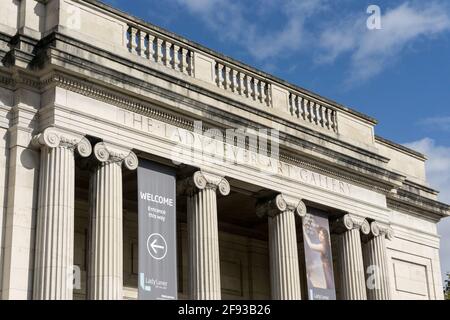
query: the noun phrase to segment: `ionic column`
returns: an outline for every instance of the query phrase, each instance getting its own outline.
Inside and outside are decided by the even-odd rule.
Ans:
[[[90,184],[90,257],[88,272],[88,298],[94,300],[114,300],[123,299],[123,223],[122,216],[123,212],[122,189],[122,165],[131,170],[135,170],[138,164],[138,160],[135,154],[129,150],[107,143],[102,142],[96,144],[94,148],[94,154],[98,162],[91,173]]]
[[[367,235],[370,231],[370,225],[365,219],[348,214],[339,219],[334,226],[337,233],[339,233],[338,238],[338,251],[340,274],[340,291],[341,299],[346,300],[363,300],[367,299],[365,281],[365,276],[363,258],[361,243],[361,233]]]
[[[365,265],[367,272],[367,295],[369,300],[391,300],[391,294],[387,261],[386,242],[386,238],[392,241],[393,235],[393,230],[388,226],[373,221],[370,226],[371,227],[371,231],[367,238],[367,242],[364,246],[364,251]]]
[[[225,196],[230,193],[230,186],[227,180],[220,176],[198,170],[192,177],[181,182],[180,186],[182,190],[187,196],[187,216],[189,255],[189,293],[190,299],[199,300],[216,300],[221,299],[220,266],[218,230],[217,205],[216,191]]]
[[[39,300],[70,300],[73,296],[73,277],[74,233],[75,161],[75,150],[83,157],[89,156],[92,151],[91,145],[87,139],[82,136],[54,128],[48,128],[33,139],[33,144],[40,146],[41,150],[39,185],[39,191],[36,232],[34,281],[33,298]]]
[[[277,300],[301,300],[301,293],[297,241],[295,218],[296,213],[302,217],[306,214],[306,207],[302,201],[280,194],[273,199],[264,203],[259,204],[257,208],[257,213],[260,217],[268,215],[269,233],[270,269],[271,277],[271,287],[272,299]]]

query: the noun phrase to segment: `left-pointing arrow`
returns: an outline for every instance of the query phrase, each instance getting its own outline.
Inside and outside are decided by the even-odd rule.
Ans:
[[[156,244],[157,240],[158,239],[154,239],[150,246],[151,246],[152,249],[155,253],[156,255],[157,251],[156,248],[160,249],[164,249],[164,247],[160,245],[158,245]]]

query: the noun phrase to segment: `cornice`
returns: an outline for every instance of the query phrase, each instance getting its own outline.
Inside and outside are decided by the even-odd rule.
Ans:
[[[0,85],[9,89],[15,90],[21,87],[25,87],[31,90],[36,91],[41,91],[42,87],[42,83],[39,78],[28,73],[20,70],[14,69],[0,69]]]
[[[157,107],[140,100],[126,97],[120,94],[91,83],[66,75],[61,72],[52,73],[39,81],[28,76],[26,73],[21,72],[11,78],[4,76],[4,81],[15,87],[19,84],[30,86],[42,91],[47,89],[52,86],[58,86],[96,99],[105,102],[113,104],[130,111],[146,116],[192,131],[194,130],[194,121],[167,111],[162,111]],[[330,165],[324,164],[320,164],[316,161],[309,161],[302,157],[293,154],[293,151],[286,151],[280,150],[280,159],[284,162],[317,172],[326,175],[386,194],[392,189],[392,185],[384,183],[379,180],[375,181],[369,177],[365,177],[360,174],[355,175],[351,168],[347,169],[347,174],[343,173],[342,169],[331,169]],[[393,173],[381,168],[377,168],[354,159],[355,163],[351,163],[352,159],[347,159],[347,163],[355,166],[364,167],[364,171],[368,174],[372,173],[387,176],[393,174],[395,179],[402,179]],[[292,143],[311,150],[319,151],[315,145],[311,145],[306,141],[299,142],[287,137],[282,137],[283,142],[287,140]],[[321,152],[331,157],[339,157],[341,161],[344,161],[342,155],[324,148]],[[202,129],[207,130],[208,126]]]
[[[450,205],[445,204],[422,196],[399,189],[397,192],[392,192],[387,195],[387,204],[389,208],[396,209],[400,211],[405,211],[410,214],[421,216],[425,216],[432,220],[436,222],[443,218],[450,217]]]
[[[286,126],[321,139],[329,140],[333,143],[368,157],[370,157],[382,162],[388,163],[390,159],[378,154],[342,141],[334,138],[321,132],[300,124],[294,124],[271,113],[267,110],[258,109],[252,106],[238,102],[227,97],[210,91],[189,82],[185,82],[179,78],[172,76],[166,72],[162,73],[145,64],[145,66],[109,52],[104,51],[89,44],[57,32],[53,32],[43,39],[39,45],[40,48],[51,47],[53,52],[49,54],[51,58],[58,59],[58,54],[59,50],[55,48],[55,42],[61,41],[74,46],[81,50],[85,50],[105,58],[110,59],[145,73],[147,73],[167,81],[175,83],[212,98],[223,101],[228,104],[244,110],[275,121]],[[68,57],[66,62],[88,69],[102,75],[106,72],[103,67],[97,70],[98,66],[89,61],[61,52]],[[115,70],[109,70],[108,76],[123,82],[128,82],[145,90],[152,92],[148,87],[139,82],[140,80],[121,74],[114,75]],[[172,92],[165,92],[163,88],[158,88],[158,94],[174,99]],[[193,104],[189,100],[183,97],[183,103]],[[198,108],[199,104],[194,106]]]
[[[427,160],[427,157],[423,154],[421,153],[406,147],[402,145],[389,140],[380,136],[375,135],[375,140],[380,143],[384,144],[390,147],[398,150],[410,156],[413,156],[418,159],[423,161]]]
[[[42,81],[42,87],[47,87],[54,85],[94,98],[98,100],[119,106],[129,111],[140,114],[192,131],[194,130],[194,121],[159,109],[159,108],[148,103],[135,99],[131,99],[101,88],[93,84],[89,84],[83,81],[78,80],[73,77],[65,75],[61,73],[56,73]],[[291,152],[287,153],[280,151],[279,158],[284,162],[320,173],[365,187],[383,193],[387,193],[392,189],[392,185],[384,185],[379,181],[375,182],[369,178],[357,175],[348,168],[348,174],[343,174],[342,169],[331,169],[329,165],[319,165],[317,161],[304,161],[304,157],[294,156]],[[208,130],[208,127],[204,127],[203,130]],[[337,157],[334,152],[331,156]],[[300,147],[305,148],[304,143]]]
[[[13,75],[5,74],[0,73],[0,85],[7,88],[11,89],[15,87],[16,83],[12,76]]]
[[[427,186],[422,185],[411,181],[409,180],[405,180],[403,184],[403,190],[407,191],[412,192],[411,189],[416,190],[424,191],[425,192],[434,195],[438,195],[439,193],[440,192]],[[408,188],[409,190],[405,189]]]
[[[330,160],[335,159],[341,162],[340,166],[345,166],[350,165],[354,167],[352,170],[357,170],[363,167],[365,168],[359,174],[367,175],[374,174],[379,176],[379,180],[375,188],[387,184],[391,187],[382,187],[383,191],[387,191],[391,188],[399,185],[404,177],[382,168],[371,165],[361,165],[364,161],[357,160],[351,157],[339,155],[317,144],[305,140],[300,143],[299,139],[285,135],[283,141],[289,141],[296,145],[301,145],[304,149],[316,152],[320,151],[324,155],[328,156]],[[313,136],[317,139],[324,139],[333,144],[338,145],[351,150],[364,156],[373,158],[386,163],[388,159],[380,156],[375,153],[347,144],[339,140],[299,126],[295,126],[282,121],[277,118],[275,121],[309,135]],[[173,100],[180,100],[184,103],[190,104],[196,109],[205,108],[197,103],[199,102],[191,101],[185,97],[182,98],[173,96],[173,92],[164,92],[164,89],[159,88],[154,93]],[[130,79],[130,84],[141,88],[150,92],[156,88],[150,89],[147,83],[143,86],[139,84],[138,79]],[[45,41],[51,42],[56,39],[60,39],[65,42],[66,37],[59,34],[53,34],[51,38],[50,35]],[[70,59],[70,63],[79,63],[84,68],[88,68],[90,61],[76,62],[79,58],[73,57],[76,59]],[[248,106],[246,110],[260,115],[263,111],[254,109]],[[222,113],[217,115],[222,118],[226,117],[228,121],[236,123],[236,118],[231,119]],[[117,80],[124,81],[126,76],[122,75],[116,75]],[[186,86],[193,90],[195,89],[191,84],[187,83]],[[234,105],[237,103],[228,100],[224,102]],[[171,81],[176,81],[177,84],[180,84],[180,79],[172,79]],[[100,70],[100,74],[103,75],[104,70]],[[240,105],[236,107],[245,108],[245,106]],[[110,73],[108,77],[115,78]],[[208,109],[209,114],[214,112]],[[372,181],[369,186],[373,187]],[[165,74],[164,77],[171,77]],[[272,115],[267,118],[272,118]],[[55,51],[52,55],[56,54]]]

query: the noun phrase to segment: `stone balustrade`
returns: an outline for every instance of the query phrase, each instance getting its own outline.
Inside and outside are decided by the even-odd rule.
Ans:
[[[241,96],[258,102],[268,107],[272,105],[270,84],[266,81],[252,75],[229,65],[216,60],[215,63],[215,82],[218,87]]]
[[[312,124],[326,129],[334,132],[338,132],[337,119],[337,111],[329,107],[325,106],[319,102],[311,99],[300,93],[295,93],[291,92],[289,95],[289,113],[294,117]]]
[[[296,122],[300,124],[306,124],[321,128],[333,133],[338,133],[337,110],[317,100],[311,98],[299,91],[295,91],[274,80],[270,80],[249,71],[236,64],[214,56],[209,53],[182,43],[176,39],[149,28],[128,24],[126,43],[130,53],[144,58],[153,62],[197,79],[205,81],[233,95],[239,96],[250,103],[255,104],[268,109],[279,109],[286,113]],[[280,92],[282,96],[280,101]]]
[[[160,35],[156,32],[146,29],[146,30],[129,25],[127,33],[127,46],[130,52],[154,62],[183,73],[190,76],[194,76],[193,51],[187,48],[176,41]]]

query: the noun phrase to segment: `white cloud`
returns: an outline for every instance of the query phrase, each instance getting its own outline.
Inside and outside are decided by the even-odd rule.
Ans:
[[[426,165],[427,173],[427,179],[431,185],[433,187],[441,191],[439,198],[442,202],[449,204],[450,202],[450,147],[437,145],[431,138],[425,138],[421,140],[406,144],[406,146],[426,154],[428,158]],[[446,272],[450,272],[450,218],[445,218],[438,226],[438,230],[441,236],[441,248],[440,252],[442,271],[443,277]]]
[[[353,15],[346,18],[344,23],[332,24],[322,32],[319,43],[323,51],[317,62],[330,63],[344,53],[350,54],[351,63],[350,72],[350,82],[365,80],[378,74],[398,57],[401,52],[415,41],[422,38],[429,38],[450,30],[450,19],[447,8],[442,2],[429,2],[421,4],[407,2],[395,8],[388,10],[381,18],[382,30],[369,30],[366,25],[367,16],[357,16]]]
[[[264,60],[276,57],[291,55],[301,49],[303,43],[306,48],[305,20],[326,8],[326,0],[306,0],[302,1],[288,0],[264,0],[253,3],[222,0],[177,0],[177,2],[202,19],[210,29],[218,35],[222,41],[231,41],[242,47],[256,59]],[[270,23],[268,14],[278,14],[282,16],[284,21],[281,25],[275,26]]]
[[[444,131],[450,131],[450,116],[446,117],[445,116],[443,117],[433,117],[425,119],[419,123],[426,126],[429,128],[431,128]]]
[[[426,163],[426,167],[427,179],[430,184],[441,191],[439,198],[442,201],[450,203],[450,147],[437,145],[433,139],[425,138],[424,139],[406,144],[406,146],[425,154],[429,160]]]
[[[358,83],[377,75],[392,63],[399,59],[401,53],[418,39],[428,39],[450,30],[450,21],[449,8],[444,1],[414,2],[406,2],[394,8],[383,8],[385,14],[381,16],[382,30],[368,30],[366,23],[369,16],[364,10],[354,11],[344,16],[338,11],[343,9],[337,4],[328,0],[265,0],[255,1],[203,0],[175,0],[177,4],[197,17],[223,41],[232,43],[245,50],[253,57],[266,63],[270,60],[309,54],[308,58],[320,63],[332,63],[340,56],[350,57],[348,84]]]

